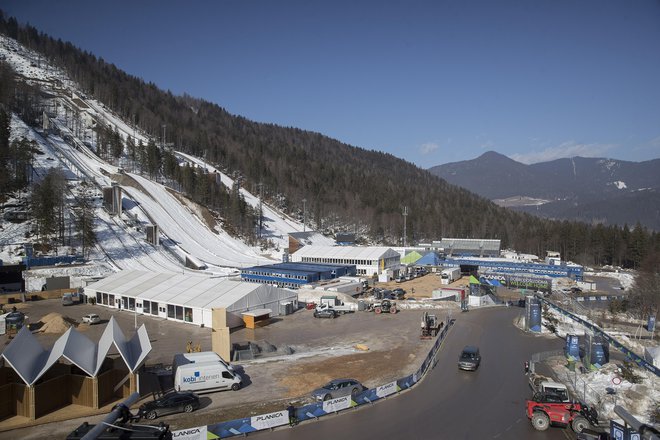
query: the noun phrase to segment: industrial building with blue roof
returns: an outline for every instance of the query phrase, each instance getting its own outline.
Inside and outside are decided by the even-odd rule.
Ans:
[[[288,262],[290,263],[280,263],[268,265],[255,266],[241,269],[241,280],[250,282],[276,285],[279,287],[298,289],[301,285],[309,284],[325,280],[334,279],[343,276],[356,276],[356,265],[340,265]]]

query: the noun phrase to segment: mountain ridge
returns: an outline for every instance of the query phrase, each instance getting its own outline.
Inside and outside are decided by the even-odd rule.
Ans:
[[[502,246],[542,255],[547,250],[559,250],[567,260],[579,256],[592,265],[591,256],[600,264],[637,264],[643,254],[635,254],[633,261],[627,255],[627,233],[617,228],[595,229],[585,224],[553,222],[499,207],[484,198],[452,184],[404,160],[385,153],[362,149],[307,130],[253,122],[241,116],[232,115],[219,105],[185,95],[175,96],[124,72],[91,54],[81,51],[70,43],[56,41],[28,26],[8,26],[0,15],[0,30],[12,39],[28,46],[64,71],[80,91],[107,107],[121,123],[148,137],[146,152],[152,152],[154,157],[137,154],[131,137],[119,135],[113,127],[95,127],[97,141],[90,147],[116,167],[122,162],[138,164],[140,169],[150,176],[180,184],[194,201],[213,201],[227,212],[233,212],[245,231],[257,231],[250,218],[238,216],[240,206],[230,210],[224,205],[226,194],[208,193],[209,187],[194,182],[210,182],[201,172],[178,164],[173,158],[172,150],[203,158],[209,164],[230,175],[237,185],[229,191],[235,193],[243,186],[255,193],[261,187],[264,200],[285,214],[300,218],[305,213],[308,225],[320,231],[342,228],[364,231],[365,242],[394,246],[403,242],[403,207],[407,208],[407,242],[420,242],[441,237],[496,238],[502,240]],[[16,76],[16,85],[21,88],[21,94],[0,93],[0,103],[23,115],[29,124],[40,126],[43,112],[52,96],[40,89],[45,84],[25,85],[25,76]],[[640,230],[658,248],[657,236]],[[167,127],[167,144],[161,136],[163,124]],[[103,134],[102,142],[98,142],[98,133]]]
[[[583,221],[588,223],[623,224],[633,225],[638,222],[654,230],[660,230],[660,159],[636,162],[606,158],[588,158],[579,156],[526,165],[495,152],[486,152],[475,159],[445,164],[429,168],[430,172],[448,181],[491,200],[501,205],[547,218]],[[521,204],[514,204],[514,198],[520,198]]]

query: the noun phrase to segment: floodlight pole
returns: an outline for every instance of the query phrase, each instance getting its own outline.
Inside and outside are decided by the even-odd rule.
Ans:
[[[406,222],[408,214],[408,210],[407,206],[404,206],[403,211],[404,226],[403,237],[403,247],[405,248],[407,245],[407,222]]]
[[[308,201],[304,198],[302,199],[303,207],[303,232],[305,232],[306,222],[306,203]]]

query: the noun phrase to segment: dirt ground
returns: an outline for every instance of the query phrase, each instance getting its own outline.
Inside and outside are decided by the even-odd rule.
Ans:
[[[333,378],[353,377],[368,387],[374,387],[412,373],[418,368],[434,341],[419,339],[419,324],[423,310],[419,309],[421,301],[398,301],[403,309],[395,315],[358,312],[341,316],[336,319],[315,319],[309,310],[300,310],[291,315],[275,318],[270,325],[253,330],[242,328],[232,332],[232,342],[265,341],[279,349],[275,356],[235,363],[236,368],[244,375],[245,387],[236,392],[227,391],[203,395],[202,408],[189,416],[173,415],[162,419],[174,429],[182,429],[283,409],[292,401],[299,405],[309,401],[309,393]],[[183,352],[188,341],[201,345],[202,350],[211,350],[210,329],[96,306],[88,305],[62,306],[59,300],[47,300],[18,304],[17,308],[27,314],[31,323],[36,323],[49,314],[55,312],[61,314],[65,321],[76,323],[76,329],[96,343],[111,315],[115,317],[127,339],[133,335],[134,326],[145,324],[153,347],[146,364],[170,363],[175,353]],[[44,432],[61,434],[63,438],[84,421],[94,422],[103,418],[82,407],[70,406],[30,423],[26,418],[14,417],[0,421],[0,438],[41,438]],[[414,285],[416,297],[430,296],[432,290],[440,286],[438,276],[430,275],[395,285],[410,291]],[[49,349],[61,334],[34,333],[44,347]],[[81,317],[88,313],[98,313],[102,320],[101,324],[92,326],[80,323]],[[444,303],[434,313],[443,319],[457,309],[457,305]],[[5,334],[0,339],[0,347],[5,347],[9,340]],[[17,428],[25,424],[37,425],[44,423],[42,427]],[[377,287],[387,287],[386,283],[379,283]],[[407,305],[418,307],[414,309],[405,309]],[[280,350],[294,354],[279,354]],[[100,413],[106,413],[110,408],[104,408]]]

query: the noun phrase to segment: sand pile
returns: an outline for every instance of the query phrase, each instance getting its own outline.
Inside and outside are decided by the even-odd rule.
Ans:
[[[72,327],[72,320],[56,312],[52,312],[44,316],[40,321],[42,325],[39,329],[40,332],[45,333],[52,333],[57,334],[66,332],[71,325]]]

